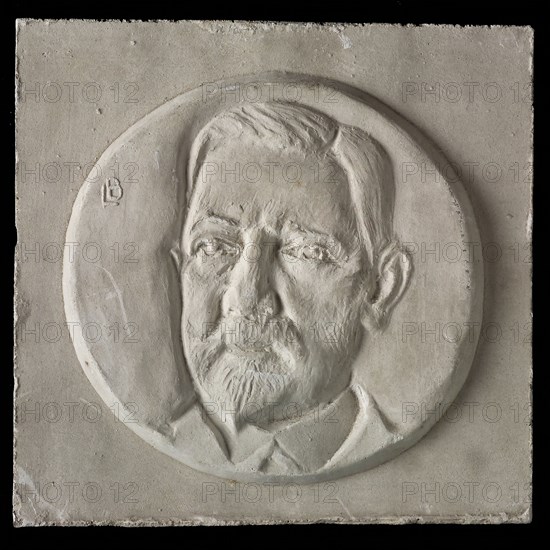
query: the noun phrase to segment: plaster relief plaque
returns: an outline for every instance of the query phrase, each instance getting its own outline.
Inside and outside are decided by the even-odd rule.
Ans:
[[[216,525],[284,523],[525,523],[531,521],[531,292],[533,31],[530,27],[490,26],[273,23],[234,21],[60,21],[24,19],[16,24],[16,221],[14,323],[14,467],[13,516],[15,525]]]
[[[67,323],[119,326],[126,345],[73,333],[74,347],[85,374],[106,404],[123,403],[136,422],[126,424],[146,443],[195,470],[230,480],[307,482],[334,480],[373,468],[408,450],[432,428],[438,416],[403,416],[403,403],[421,403],[431,410],[451,404],[468,375],[477,345],[477,335],[450,327],[444,344],[407,338],[407,325],[420,319],[433,327],[441,319],[452,319],[458,328],[482,323],[483,263],[473,263],[464,252],[468,243],[479,242],[478,228],[466,193],[457,175],[440,169],[449,164],[420,132],[390,109],[361,90],[333,79],[282,72],[237,76],[183,93],[144,116],[107,148],[81,188],[72,211],[65,242],[93,242],[106,251],[113,242],[139,243],[139,262],[121,261],[106,253],[96,262],[69,258],[67,246],[63,270],[63,293]],[[456,262],[418,262],[415,246],[435,242],[455,243]],[[113,166],[123,167],[139,161],[138,178],[125,183],[108,171]],[[438,176],[427,180],[418,166]]]

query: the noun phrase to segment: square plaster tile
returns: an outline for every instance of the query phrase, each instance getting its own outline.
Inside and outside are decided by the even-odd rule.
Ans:
[[[16,525],[305,523],[528,522],[531,517],[531,346],[532,28],[519,27],[263,24],[240,22],[96,22],[20,20],[17,25],[16,317],[14,521]]]

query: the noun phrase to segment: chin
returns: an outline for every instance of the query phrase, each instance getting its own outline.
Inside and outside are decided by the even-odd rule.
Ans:
[[[203,363],[199,370],[193,368],[194,378],[200,388],[203,399],[208,399],[218,405],[219,411],[234,415],[237,423],[253,422],[261,417],[265,417],[266,412],[273,417],[278,409],[292,401],[297,385],[295,381],[296,365],[292,366],[282,361],[280,357],[270,353],[247,358],[240,357],[226,351],[212,364],[207,366]]]

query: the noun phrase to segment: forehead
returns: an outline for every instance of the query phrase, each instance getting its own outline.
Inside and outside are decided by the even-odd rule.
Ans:
[[[193,188],[189,214],[191,218],[212,214],[229,217],[244,227],[262,224],[276,230],[289,223],[306,226],[316,230],[335,234],[349,231],[353,223],[352,207],[348,181],[345,173],[333,158],[317,156],[314,151],[307,153],[297,149],[287,149],[276,151],[264,144],[251,142],[240,143],[235,140],[223,144],[208,152],[197,172]]]

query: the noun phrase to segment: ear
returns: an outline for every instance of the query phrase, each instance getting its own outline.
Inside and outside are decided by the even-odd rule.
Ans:
[[[410,281],[413,269],[411,255],[395,241],[384,248],[378,257],[377,263],[375,267],[376,273],[371,291],[366,298],[365,311],[362,322],[369,331],[382,331],[388,324],[392,311],[404,294]]]

